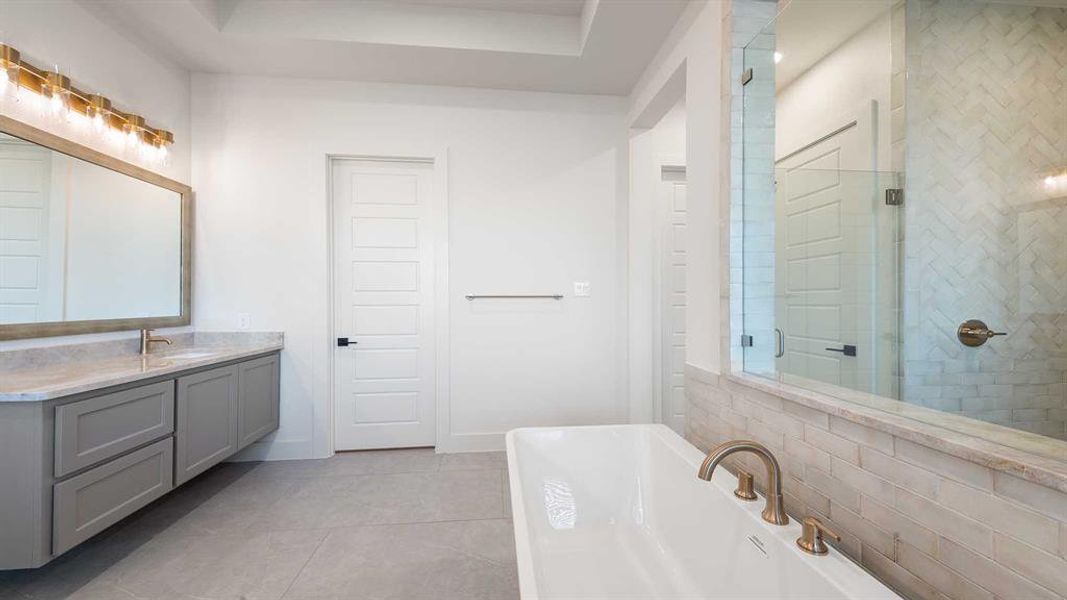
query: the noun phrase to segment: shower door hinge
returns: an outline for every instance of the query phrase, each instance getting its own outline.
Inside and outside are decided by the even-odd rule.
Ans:
[[[904,204],[904,190],[899,188],[891,188],[886,190],[886,196],[885,203],[889,206],[899,206]]]
[[[753,78],[753,68],[748,68],[743,71],[741,78],[741,83],[743,86],[748,84]]]
[[[741,347],[753,347],[753,338],[751,335],[741,334]]]

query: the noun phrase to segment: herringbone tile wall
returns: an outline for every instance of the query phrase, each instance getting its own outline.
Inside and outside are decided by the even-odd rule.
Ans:
[[[1067,197],[1051,198],[1042,185],[1043,175],[1067,165],[1067,9],[956,0],[910,0],[908,7],[908,102],[904,353],[904,400],[1067,440]],[[980,318],[992,328],[1009,333],[978,348],[963,347],[954,334],[961,321]]]

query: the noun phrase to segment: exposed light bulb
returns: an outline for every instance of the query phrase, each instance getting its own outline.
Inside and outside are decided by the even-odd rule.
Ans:
[[[18,51],[10,47],[0,43],[0,98],[17,102],[19,101],[20,81],[19,82],[20,68],[20,56]]]
[[[103,132],[105,124],[103,116],[101,112],[96,112],[93,117],[92,120],[93,129],[98,133]]]
[[[1044,187],[1046,192],[1054,196],[1067,195],[1067,170],[1060,173],[1046,176],[1043,181]]]
[[[775,64],[776,64],[780,63],[783,58],[783,54],[781,52],[775,51],[773,54],[773,59]]]

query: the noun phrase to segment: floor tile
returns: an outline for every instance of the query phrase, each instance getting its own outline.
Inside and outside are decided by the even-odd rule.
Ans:
[[[281,597],[326,536],[326,531],[298,530],[249,534],[170,538],[150,542],[114,565],[99,577],[97,583],[123,589],[140,598],[169,598],[183,595],[201,598],[267,599]]]
[[[326,460],[221,464],[39,570],[0,572],[0,599],[41,600],[72,598],[96,600],[155,599],[203,599],[313,598],[379,598],[504,599],[518,597],[504,453],[438,455],[429,449],[341,453]]]
[[[340,452],[328,459],[291,461],[279,461],[260,463],[252,473],[257,476],[303,479],[366,474],[383,474],[417,472],[430,472],[439,470],[443,455],[436,454],[432,448],[391,450]]]
[[[467,453],[447,454],[441,455],[440,462],[440,467],[441,471],[456,470],[501,469],[507,469],[506,458],[506,453],[502,452],[485,452],[483,453]]]
[[[480,599],[507,600],[519,597],[511,524],[505,520],[489,520],[443,523],[409,524],[361,527],[331,531],[284,597],[295,599],[402,599],[471,600]]]
[[[259,514],[259,521],[252,527],[271,530],[336,528],[373,524],[407,523],[500,518],[504,516],[502,480],[498,471],[455,471],[451,472],[409,473],[339,477],[304,481],[298,490]]]

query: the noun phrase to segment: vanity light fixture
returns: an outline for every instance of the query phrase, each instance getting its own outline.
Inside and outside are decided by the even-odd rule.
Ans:
[[[773,54],[773,60],[775,64],[777,64],[781,62],[784,57],[784,56],[781,52],[775,51]]]
[[[110,131],[123,133],[128,143],[139,146],[145,155],[161,161],[166,157],[166,147],[175,141],[172,132],[152,127],[141,116],[116,110],[109,99],[101,95],[84,92],[73,86],[69,78],[58,71],[44,71],[23,60],[18,50],[0,43],[0,89],[0,99],[18,101],[18,90],[23,88],[43,98],[47,111],[66,120],[76,113],[87,116],[97,133],[104,134]]]

